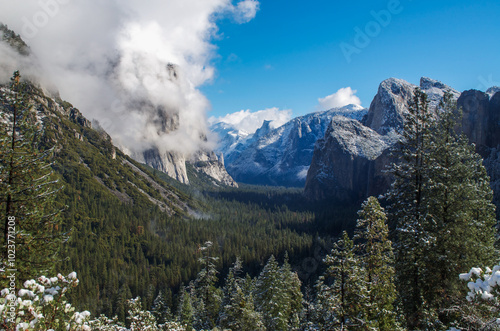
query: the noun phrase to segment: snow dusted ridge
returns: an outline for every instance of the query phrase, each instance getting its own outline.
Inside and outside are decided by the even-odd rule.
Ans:
[[[345,119],[333,118],[324,137],[317,142],[306,182],[305,196],[314,200],[330,198],[346,202],[359,202],[371,195],[379,195],[387,191],[391,180],[382,172],[389,162],[388,149],[398,140],[398,133],[403,128],[404,116],[408,109],[413,97],[413,91],[417,86],[400,79],[391,78],[382,82],[366,116],[362,123]],[[428,95],[430,110],[435,109],[445,92],[450,92],[457,101],[457,106],[463,110],[463,116],[460,128],[477,147],[477,151],[483,156],[485,165],[491,178],[491,185],[495,192],[495,204],[500,207],[500,92],[500,88],[494,87],[485,92],[471,90],[461,93],[436,80],[424,77],[420,81],[420,89]]]
[[[310,166],[314,149],[314,145],[318,139],[323,137],[332,118],[336,116],[341,116],[359,121],[367,114],[367,109],[357,105],[350,105],[339,108],[335,108],[325,111],[317,112],[298,117],[277,128],[272,128],[272,122],[264,121],[263,125],[254,133],[250,133],[236,130],[226,123],[216,123],[211,127],[212,131],[219,134],[220,140],[217,152],[223,154],[226,167],[230,175],[238,181],[255,184],[293,186],[303,186]]]
[[[493,98],[494,95],[498,92],[500,92],[500,87],[496,86],[492,86],[494,87],[490,87],[486,92],[486,94],[488,94],[491,100],[492,97]]]
[[[427,94],[429,98],[430,104],[429,103],[430,108],[435,108],[439,103],[443,96],[445,92],[450,92],[453,96],[456,101],[460,97],[461,93],[454,89],[446,85],[439,81],[426,77],[422,77],[420,81],[420,89]]]

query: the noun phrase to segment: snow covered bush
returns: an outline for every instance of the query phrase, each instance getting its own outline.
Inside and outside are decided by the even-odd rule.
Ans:
[[[49,278],[42,276],[37,279],[29,280],[24,283],[24,287],[16,293],[7,287],[1,291],[0,304],[0,327],[4,330],[8,331],[13,330],[76,330],[91,330],[88,321],[90,314],[88,311],[78,312],[65,300],[65,294],[72,288],[78,285],[79,281],[74,271],[65,277],[60,274],[55,277]]]
[[[489,300],[491,303],[498,304],[498,300],[500,296],[500,265],[496,265],[493,269],[488,268],[484,271],[480,268],[473,268],[467,273],[459,274],[460,279],[468,282],[469,291],[466,298],[470,302],[471,302],[480,298],[483,300]]]
[[[167,322],[158,326],[152,313],[141,310],[140,298],[128,300],[128,319],[130,323],[130,328],[126,328],[115,318],[111,319],[103,315],[96,319],[90,321],[90,311],[76,312],[74,307],[66,301],[65,294],[79,283],[76,273],[72,272],[67,277],[60,274],[55,277],[49,278],[42,276],[37,279],[25,281],[23,288],[16,293],[7,287],[0,292],[0,330],[11,331],[29,330],[52,331],[58,330],[81,331],[99,330],[104,331],[124,331],[145,330],[156,331],[165,330],[184,331],[186,327],[174,322]]]
[[[500,264],[491,269],[487,267],[485,270],[476,267],[471,269],[468,273],[459,274],[459,278],[463,281],[467,281],[468,292],[466,298],[469,304],[458,308],[463,321],[460,322],[462,329],[473,329],[496,330],[500,329]]]

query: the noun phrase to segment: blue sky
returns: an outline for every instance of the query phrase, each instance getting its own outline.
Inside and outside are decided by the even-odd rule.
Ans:
[[[427,76],[441,81],[459,90],[478,88],[484,90],[491,85],[500,85],[500,43],[498,38],[500,30],[500,1],[413,1],[409,0],[339,2],[318,0],[312,2],[275,0],[260,0],[260,8],[255,18],[246,24],[237,24],[230,18],[218,21],[218,37],[213,40],[217,54],[212,63],[216,70],[215,76],[211,82],[203,85],[201,89],[213,107],[208,116],[222,116],[228,113],[249,109],[253,111],[274,107],[292,110],[295,117],[318,109],[318,99],[334,93],[345,86],[356,90],[363,107],[368,107],[381,81],[390,77],[402,78],[417,85],[421,76]],[[357,47],[356,52],[346,57],[340,45]],[[357,31],[368,32],[368,41],[359,38]]]

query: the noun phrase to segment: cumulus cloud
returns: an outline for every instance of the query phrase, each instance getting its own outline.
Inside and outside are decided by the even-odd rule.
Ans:
[[[318,101],[319,103],[317,107],[320,110],[328,110],[333,108],[342,107],[351,104],[361,105],[361,100],[355,95],[358,90],[352,90],[351,87],[346,87],[340,89],[336,92],[323,98],[319,98]]]
[[[150,0],[146,2],[137,0],[104,1],[92,0],[25,0],[0,2],[0,20],[21,35],[30,46],[38,65],[37,70],[41,83],[50,82],[57,86],[62,98],[71,102],[82,111],[86,117],[96,119],[120,146],[133,155],[152,147],[165,151],[179,152],[188,156],[201,148],[209,148],[204,138],[208,132],[206,115],[210,103],[199,90],[199,86],[213,79],[215,70],[210,64],[217,51],[211,41],[217,32],[216,19],[229,14],[239,23],[246,23],[255,16],[259,5],[258,1],[246,0],[233,3],[229,0],[188,0],[176,1]],[[34,69],[16,59],[4,47],[0,47],[0,62],[9,64],[9,68],[0,73],[1,78],[9,77],[12,73],[10,68],[16,66],[24,73],[26,68],[32,74]]]
[[[250,110],[243,110],[220,117],[211,117],[209,120],[210,125],[223,122],[230,125],[236,129],[250,134],[255,133],[256,130],[261,127],[265,120],[270,121],[271,128],[275,128],[280,126],[291,120],[292,114],[292,110],[281,110],[278,108],[275,107],[253,112]]]

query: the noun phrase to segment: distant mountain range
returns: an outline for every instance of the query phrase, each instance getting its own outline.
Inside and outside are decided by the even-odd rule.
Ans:
[[[222,122],[215,123],[211,126],[211,130],[219,135],[220,139],[216,152],[223,155],[226,168],[229,173],[236,181],[253,184],[289,186],[304,186],[307,174],[312,158],[315,144],[318,139],[323,137],[332,119],[336,116],[342,116],[360,121],[367,113],[367,109],[357,105],[349,105],[344,107],[309,114],[295,118],[281,126],[273,129],[269,121],[264,121],[263,125],[254,133],[250,134],[238,130],[226,123]]]
[[[403,128],[405,114],[413,97],[414,90],[417,86],[400,79],[390,78],[381,83],[369,109],[353,105],[310,114],[295,118],[280,127],[272,129],[268,120],[253,134],[244,133],[225,123],[216,123],[211,126],[211,130],[219,134],[220,142],[216,152],[224,155],[227,172],[239,182],[264,185],[305,186],[305,196],[312,200],[332,199],[337,201],[358,203],[369,196],[382,194],[389,188],[390,180],[384,171],[389,163],[389,149],[399,138],[398,132]],[[500,92],[500,87],[491,87],[485,92],[474,90],[460,92],[436,80],[424,77],[420,81],[420,89],[428,95],[431,109],[436,107],[446,90],[451,93],[463,111],[461,130],[466,134],[482,156],[491,179],[491,185],[495,192],[495,203],[500,207]]]

